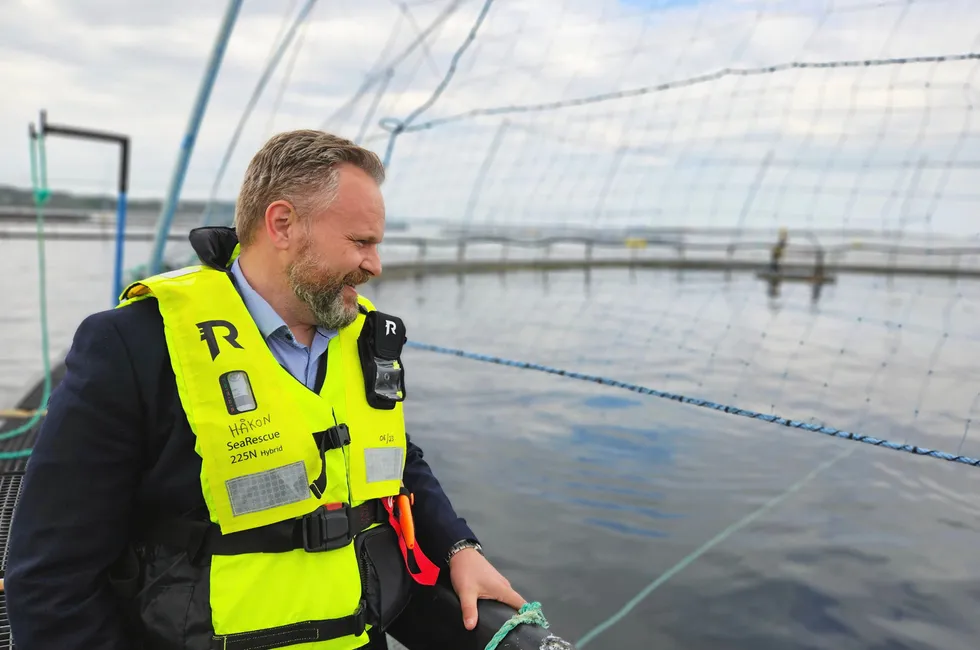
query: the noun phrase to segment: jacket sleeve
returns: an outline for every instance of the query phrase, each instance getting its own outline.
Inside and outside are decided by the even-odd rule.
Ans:
[[[466,539],[478,541],[475,535],[463,518],[458,516],[437,478],[433,474],[420,448],[409,439],[407,445],[407,454],[404,475],[404,482],[407,489],[415,494],[415,502],[412,510],[416,525],[416,534],[422,551],[428,558],[439,566],[446,567],[445,559],[450,549],[456,542]]]
[[[67,370],[62,382],[53,392],[27,469],[11,529],[5,585],[11,630],[18,650],[130,650],[137,645],[126,636],[123,618],[107,583],[107,570],[122,552],[127,541],[141,466],[143,411],[130,356],[109,311],[88,316],[80,325],[66,359]]]

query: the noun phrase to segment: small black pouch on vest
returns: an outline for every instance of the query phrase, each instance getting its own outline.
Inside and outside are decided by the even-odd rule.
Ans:
[[[366,400],[372,408],[389,410],[394,408],[397,403],[404,400],[406,393],[403,368],[400,357],[403,346],[407,340],[404,324],[400,318],[376,311],[369,311],[366,316],[364,324],[358,339],[358,350],[365,382]]]
[[[383,524],[358,535],[354,543],[362,580],[363,596],[372,615],[372,622],[384,631],[406,607],[414,591],[415,584],[407,571],[400,549],[397,535],[391,525]]]

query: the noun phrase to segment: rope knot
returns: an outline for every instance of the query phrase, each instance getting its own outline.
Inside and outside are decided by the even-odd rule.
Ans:
[[[524,624],[538,625],[543,628],[547,629],[549,624],[541,610],[541,604],[538,602],[529,602],[521,606],[520,610],[504,623],[498,631],[485,647],[485,650],[496,650],[500,642],[506,637],[508,633],[519,625]],[[561,646],[546,645],[542,647],[548,650],[559,650]],[[549,636],[548,639],[557,639],[557,637]]]

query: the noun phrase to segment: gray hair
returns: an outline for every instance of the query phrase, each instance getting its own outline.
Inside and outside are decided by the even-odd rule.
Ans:
[[[263,219],[268,205],[277,200],[286,200],[293,204],[300,212],[313,206],[325,207],[335,198],[339,181],[339,166],[344,163],[352,164],[369,174],[380,185],[384,182],[385,172],[381,159],[374,153],[346,139],[322,131],[305,129],[280,133],[270,138],[254,156],[247,167],[236,205],[234,223],[240,243],[243,247],[254,240],[256,230]]]

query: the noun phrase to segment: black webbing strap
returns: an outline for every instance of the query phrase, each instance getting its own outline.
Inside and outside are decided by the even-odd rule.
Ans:
[[[356,613],[342,618],[303,622],[284,626],[228,635],[213,636],[210,650],[264,650],[338,638],[351,635],[358,636],[365,632],[367,605],[362,601]]]
[[[325,453],[330,450],[337,449],[350,444],[351,440],[349,430],[346,424],[338,424],[326,430],[312,433],[319,452],[321,463],[321,470],[318,476],[309,487],[316,498],[320,498],[326,489],[326,464]]]
[[[313,389],[313,392],[319,395],[322,389],[325,380],[327,368],[327,356],[326,351],[320,356],[317,372]]]
[[[142,537],[146,543],[167,545],[186,550],[191,561],[195,562],[212,555],[234,555],[250,553],[278,553],[301,549],[311,552],[329,551],[347,546],[355,536],[374,524],[387,522],[388,516],[381,500],[373,499],[353,508],[344,503],[322,506],[302,517],[248,530],[222,535],[218,526],[214,523],[181,518],[162,519],[145,526]]]

